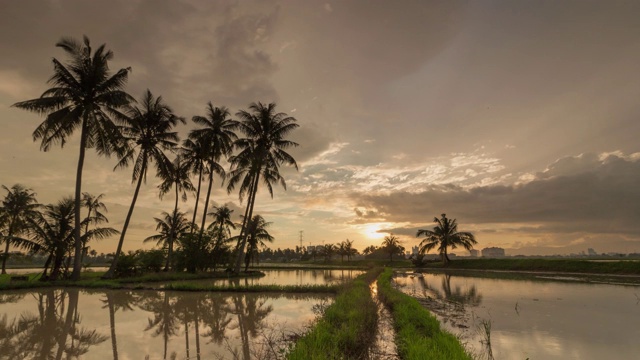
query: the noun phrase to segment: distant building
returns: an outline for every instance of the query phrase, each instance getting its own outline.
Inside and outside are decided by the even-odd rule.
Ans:
[[[482,252],[482,257],[494,258],[495,257],[504,257],[505,255],[505,251],[503,248],[495,247],[488,247],[490,248],[486,248],[482,249],[481,254]]]
[[[470,249],[472,250],[469,250],[470,255],[468,256],[473,257],[474,257],[474,258],[479,256],[479,251],[475,249]]]
[[[418,255],[419,251],[419,247],[417,246],[413,246],[411,249],[411,254],[407,253],[407,255],[414,255],[414,256]]]
[[[597,256],[597,255],[596,251],[592,248],[588,248],[588,255],[591,256]]]

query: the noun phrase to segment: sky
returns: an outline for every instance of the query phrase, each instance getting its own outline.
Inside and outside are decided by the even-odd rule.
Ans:
[[[90,37],[93,47],[104,44],[115,53],[110,69],[132,68],[126,91],[139,100],[147,88],[189,121],[177,128],[183,139],[193,127],[191,116],[204,115],[207,102],[228,107],[233,115],[253,102],[276,102],[278,110],[295,117],[300,127],[289,136],[301,145],[291,151],[300,169],[282,168],[288,189],[275,188],[273,200],[265,189],[260,189],[254,210],[271,223],[270,232],[277,239],[271,248],[300,246],[300,230],[304,246],[352,240],[357,249],[380,244],[384,235],[395,234],[407,249],[418,244],[417,229],[432,229],[433,219],[443,213],[458,220],[459,230],[475,234],[478,249],[494,246],[506,248],[507,254],[542,255],[577,253],[593,247],[597,252],[640,252],[640,71],[640,1],[484,1],[362,0],[316,1],[273,0],[239,1],[100,0],[0,1],[0,184],[9,187],[17,182],[34,190],[41,203],[52,203],[73,194],[80,133],[76,133],[64,147],[42,152],[31,133],[45,118],[10,106],[14,103],[40,97],[52,72],[52,57],[66,62],[66,54],[54,45],[63,37]],[[130,168],[113,171],[116,161],[88,153],[81,190],[104,195],[110,226],[121,230],[134,190]],[[152,247],[141,240],[155,233],[154,217],[173,209],[172,196],[158,197],[157,180],[150,177],[142,189],[124,245],[124,251]],[[218,178],[212,196],[212,206],[230,205],[238,222],[244,206],[236,193],[228,194]],[[99,252],[115,252],[117,237],[90,244]],[[193,194],[179,209],[192,213],[195,202]]]

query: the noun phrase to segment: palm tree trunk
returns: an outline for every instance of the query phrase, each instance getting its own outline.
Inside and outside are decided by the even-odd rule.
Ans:
[[[193,234],[194,228],[195,228],[195,224],[197,213],[198,206],[199,202],[199,197],[201,188],[202,178],[202,166],[199,171],[198,182],[197,192],[196,196],[196,200],[192,222],[191,234]]]
[[[201,359],[200,353],[200,349],[199,328],[199,307],[197,303],[196,305],[195,318],[195,326],[196,356],[197,360]]]
[[[176,183],[176,198],[175,202],[174,211],[172,215],[174,224],[173,225],[174,228],[170,230],[168,241],[168,250],[167,259],[164,271],[168,271],[170,266],[173,253],[173,246],[175,234],[175,229],[177,217],[178,203],[179,194],[178,190],[178,186]]]
[[[80,147],[80,153],[78,161],[76,177],[75,198],[75,220],[74,218],[75,226],[74,230],[75,246],[75,251],[74,266],[71,278],[73,280],[79,280],[81,271],[81,256],[82,248],[80,223],[81,207],[81,191],[82,173],[85,155],[87,136],[87,128],[88,116],[85,114],[83,118]]]
[[[247,234],[242,234],[244,232],[246,233],[246,225],[252,216],[258,185],[260,174],[261,173],[257,172],[253,183],[252,189],[250,193],[250,200],[247,205],[248,209],[248,213],[245,218],[243,222],[243,227],[244,231],[241,232],[241,243],[238,250],[234,271],[236,275],[240,273],[241,262],[247,240]]]
[[[118,360],[117,341],[116,335],[115,320],[115,308],[113,302],[112,296],[108,291],[106,294],[108,306],[110,322],[111,344],[112,345],[113,359]]]
[[[6,269],[6,262],[9,255],[9,251],[10,239],[12,235],[10,231],[5,240],[6,242],[5,250],[3,255],[2,258],[2,267],[1,274],[7,274]]]
[[[108,271],[104,274],[103,278],[113,278],[117,264],[124,240],[125,235],[131,218],[143,179],[146,173],[147,158],[145,153],[143,160],[141,168],[142,170],[138,180],[130,208],[129,208],[121,234],[115,255],[111,265]]]
[[[198,241],[201,242],[202,240],[204,229],[207,214],[209,201],[213,183],[213,169],[210,169],[209,178],[209,182],[208,187],[207,194],[204,206],[204,210],[202,219],[201,224]]]

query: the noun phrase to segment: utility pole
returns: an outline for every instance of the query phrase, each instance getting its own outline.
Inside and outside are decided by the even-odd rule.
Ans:
[[[299,235],[300,247],[302,250],[303,244],[303,231],[301,231],[303,230],[299,231]]]

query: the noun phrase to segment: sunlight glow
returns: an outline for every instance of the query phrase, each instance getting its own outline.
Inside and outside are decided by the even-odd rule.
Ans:
[[[384,238],[387,234],[386,233],[378,232],[380,229],[384,227],[382,223],[372,223],[364,226],[362,230],[363,230],[364,235],[371,239],[380,239]]]

